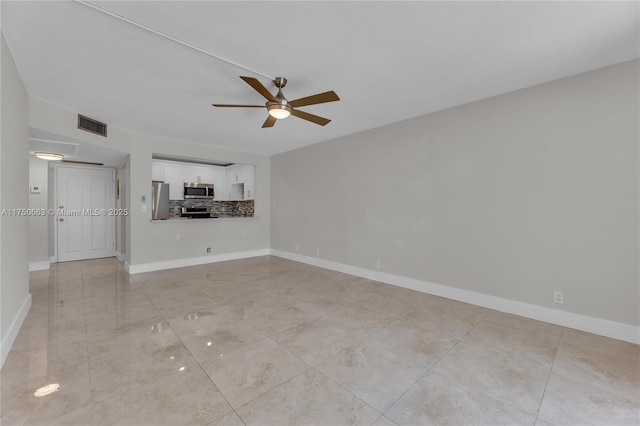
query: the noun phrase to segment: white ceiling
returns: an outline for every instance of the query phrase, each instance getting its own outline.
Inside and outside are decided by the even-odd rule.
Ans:
[[[100,145],[87,143],[83,141],[61,136],[56,134],[38,129],[29,128],[29,152],[32,153],[40,151],[63,154],[65,160],[103,163],[104,166],[111,167],[119,167],[129,154],[106,147]]]
[[[267,79],[178,44],[76,2],[2,2],[2,30],[30,95],[115,126],[146,134],[270,155],[563,77],[640,57],[639,2],[248,2],[238,1],[92,2],[101,7],[269,76],[284,76],[290,81],[284,91],[289,100],[329,90],[335,90],[342,101],[300,108],[334,121],[323,127],[292,117],[278,122],[272,129],[260,128],[267,114],[263,109],[215,109],[210,103],[264,103],[264,99],[237,76],[246,75],[258,78],[271,90],[275,86]]]

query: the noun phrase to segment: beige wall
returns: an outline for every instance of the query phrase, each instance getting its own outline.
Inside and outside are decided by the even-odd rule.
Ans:
[[[128,209],[129,177],[129,159],[127,158],[117,169],[116,174],[117,182],[120,186],[119,193],[119,197],[116,201],[116,208],[121,209]],[[116,218],[116,249],[121,257],[126,257],[127,249],[127,216],[121,216]]]
[[[28,99],[26,91],[4,38],[1,36],[0,124],[0,209],[25,209],[29,207],[28,190]],[[27,247],[29,238],[28,233],[28,218],[24,216],[10,216],[2,215],[0,219],[0,329],[3,346],[2,351],[3,359],[14,340],[9,335],[17,332],[15,321],[19,319],[21,309],[29,299],[28,264]]]
[[[50,217],[45,215],[35,215],[28,218],[29,243],[28,248],[29,262],[49,262],[49,245],[47,239],[49,232],[49,221]],[[49,207],[48,201],[49,195],[48,175],[49,171],[48,162],[30,155],[29,158],[29,186],[39,186],[40,190],[40,194],[34,194],[29,192],[29,208],[39,211],[46,211]]]
[[[269,157],[206,146],[136,134],[110,126],[107,138],[99,136],[77,129],[77,112],[69,111],[34,98],[29,99],[29,125],[34,128],[122,151],[129,154],[126,194],[130,214],[124,224],[129,238],[125,245],[126,260],[132,266],[150,263],[207,256],[206,248],[211,246],[213,255],[255,250],[269,248],[270,186],[270,161]],[[159,223],[151,223],[151,160],[154,153],[211,160],[218,160],[256,165],[255,218],[208,221],[163,221]],[[146,196],[147,212],[142,212],[142,195]],[[180,240],[176,241],[176,234],[180,234]]]
[[[525,89],[293,151],[272,157],[272,205],[271,248],[315,257],[318,248],[321,258],[352,266],[374,269],[374,261],[380,260],[383,272],[636,326],[640,325],[639,264],[639,131],[638,127],[639,61],[634,61]],[[565,305],[552,304],[553,290],[564,291]]]

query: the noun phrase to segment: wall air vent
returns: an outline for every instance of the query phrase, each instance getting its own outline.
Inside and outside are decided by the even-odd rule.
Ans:
[[[89,132],[104,136],[105,138],[107,135],[107,126],[106,124],[87,117],[82,115],[78,114],[78,128]]]

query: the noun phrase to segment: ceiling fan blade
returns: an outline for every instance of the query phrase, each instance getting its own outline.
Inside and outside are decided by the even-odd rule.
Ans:
[[[277,120],[276,118],[270,115],[269,114],[267,118],[265,121],[262,126],[262,128],[273,127]]]
[[[229,107],[248,108],[265,108],[265,106],[263,105],[252,105],[232,104],[212,104],[212,106],[217,107]]]
[[[319,125],[324,126],[330,122],[331,120],[299,110],[293,109],[290,114],[295,116],[314,123]]]
[[[240,76],[241,80],[242,79],[251,86],[265,98],[269,101],[273,102],[277,102],[277,100],[261,82],[255,78],[252,77]]]
[[[325,92],[294,100],[288,102],[293,107],[299,107],[336,101],[341,100],[333,90]]]

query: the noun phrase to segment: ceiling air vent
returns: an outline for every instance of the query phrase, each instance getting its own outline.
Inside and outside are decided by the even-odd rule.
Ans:
[[[107,126],[106,124],[87,117],[82,115],[78,114],[78,128],[86,131],[101,135],[107,137]]]

